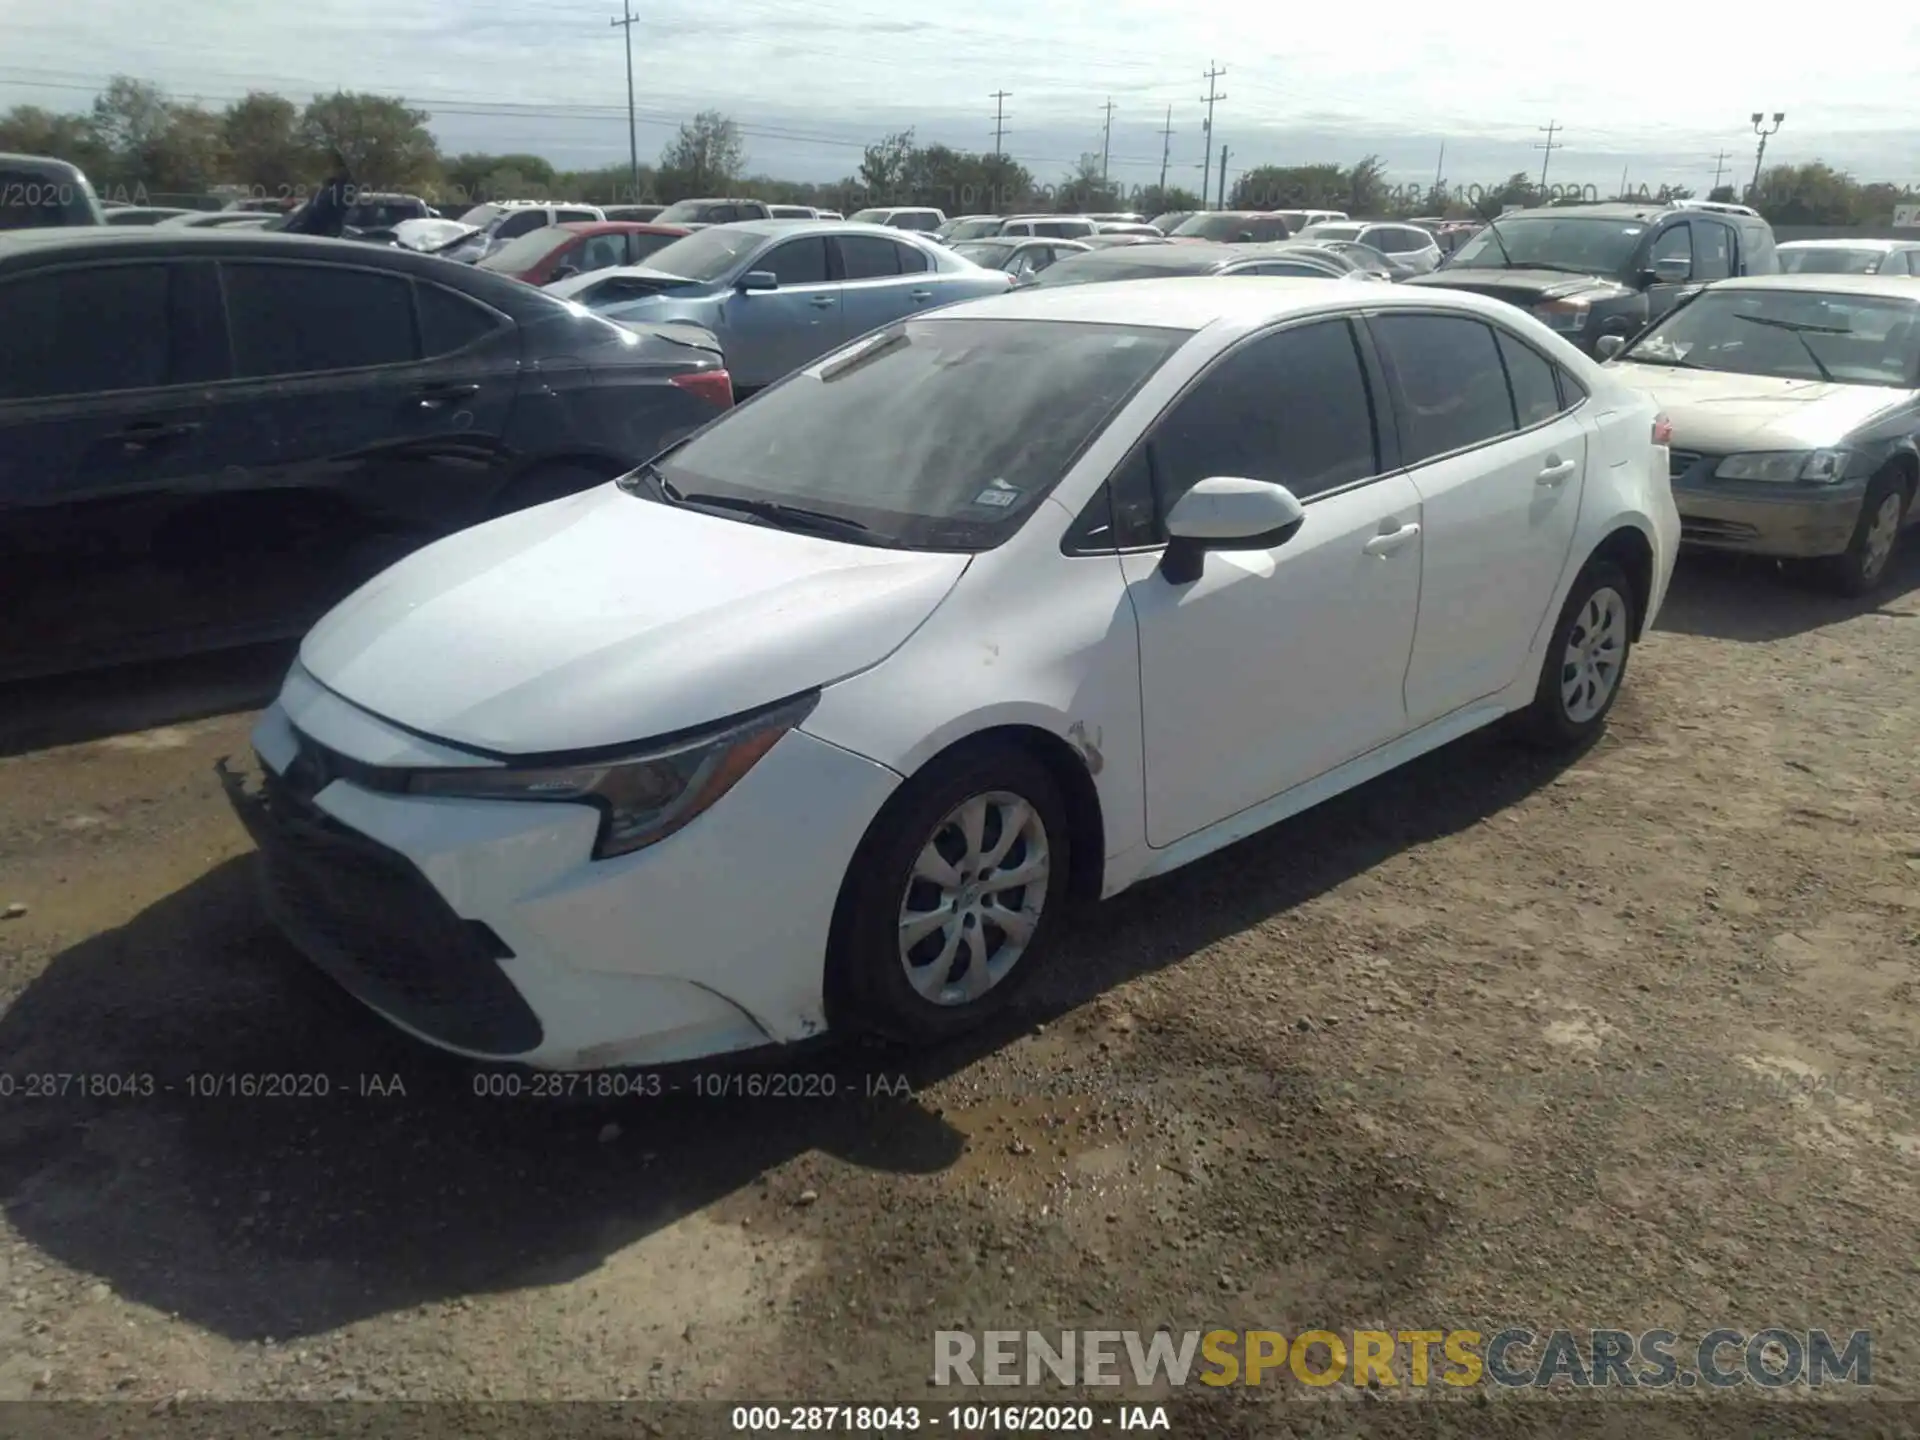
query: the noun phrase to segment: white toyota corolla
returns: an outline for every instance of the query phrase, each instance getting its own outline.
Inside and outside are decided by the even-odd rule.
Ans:
[[[1032,290],[906,319],[796,373],[620,481],[479,526],[416,553],[362,588],[317,625],[254,736],[264,782],[230,787],[260,846],[271,913],[310,958],[398,1026],[458,1053],[560,1069],[655,1064],[856,1028],[925,1041],[978,1024],[1042,964],[1072,900],[1112,896],[1516,711],[1545,741],[1576,745],[1599,730],[1671,576],[1679,529],[1657,409],[1523,312],[1484,297],[1305,280],[1197,278]]]

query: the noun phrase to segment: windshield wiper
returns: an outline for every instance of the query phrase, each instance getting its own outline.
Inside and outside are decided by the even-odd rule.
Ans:
[[[1737,319],[1786,331],[1794,336],[1815,366],[1822,380],[1829,383],[1834,382],[1834,376],[1817,354],[1806,337],[1807,333],[1847,335],[1853,333],[1848,329],[1839,329],[1749,314],[1736,314]]]
[[[662,478],[656,482],[677,503],[690,508],[700,508],[741,513],[773,526],[822,534],[854,535],[864,538],[870,535],[870,527],[858,521],[780,502],[717,495],[700,492],[681,494]]]
[[[1516,267],[1495,222],[1490,218],[1486,223],[1486,228],[1492,236],[1501,253],[1505,268],[1511,269]]]

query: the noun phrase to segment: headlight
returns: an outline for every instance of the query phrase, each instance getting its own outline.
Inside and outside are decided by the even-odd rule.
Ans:
[[[1576,332],[1582,329],[1587,322],[1591,308],[1590,302],[1583,299],[1566,299],[1551,302],[1535,307],[1533,313],[1545,323],[1557,331]]]
[[[602,818],[593,853],[595,860],[630,853],[667,837],[697,818],[741,780],[781,737],[801,723],[819,701],[817,691],[704,732],[639,753],[548,766],[419,770],[409,776],[408,793],[445,798],[590,804],[601,811]]]
[[[1714,474],[1721,478],[1777,483],[1832,483],[1844,478],[1851,457],[1849,452],[1841,449],[1822,449],[1813,451],[1757,452],[1732,455],[1721,461]]]

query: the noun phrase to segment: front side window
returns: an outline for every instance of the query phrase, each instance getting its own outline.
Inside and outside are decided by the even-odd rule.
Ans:
[[[917,317],[865,338],[796,373],[718,421],[658,463],[660,474],[682,495],[710,494],[801,507],[865,525],[871,543],[953,551],[991,549],[1015,532],[1135,390],[1190,337],[1186,330],[1039,321]],[[634,494],[649,494],[636,475]]]
[[[1350,325],[1345,319],[1314,322],[1255,338],[1230,352],[1198,381],[1155,428],[1146,445],[1159,522],[1188,490],[1203,479],[1221,476],[1262,480],[1285,485],[1301,501],[1380,472],[1368,385]],[[1129,530],[1138,531],[1133,506],[1123,503]]]
[[[1389,314],[1373,316],[1368,322],[1399,397],[1403,413],[1402,439],[1404,463],[1411,465],[1510,434],[1515,428],[1514,405],[1492,330],[1482,322],[1458,316],[1425,314]]]
[[[353,369],[413,361],[418,358],[408,279],[336,266],[237,262],[221,265],[236,378],[262,378]]]
[[[0,310],[7,322],[0,326],[0,401],[139,390],[169,383],[168,268],[160,263],[98,266],[22,276],[0,286]]]
[[[1689,273],[1693,262],[1693,251],[1690,227],[1685,222],[1673,225],[1655,237],[1650,252],[1650,261],[1657,271],[1666,271],[1674,274]]]
[[[1920,306],[1912,300],[1791,290],[1719,289],[1706,291],[1659,321],[1623,351],[1620,358],[1635,363],[1809,380],[1904,387],[1913,385],[1920,366]]]
[[[1690,223],[1696,251],[1693,280],[1705,282],[1729,278],[1734,272],[1733,233],[1730,227],[1713,221],[1699,220]]]

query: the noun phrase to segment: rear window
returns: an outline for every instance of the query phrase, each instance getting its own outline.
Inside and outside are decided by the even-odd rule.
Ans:
[[[70,173],[54,169],[0,167],[0,230],[98,224],[94,198],[84,183],[77,183]]]
[[[876,544],[954,551],[990,549],[1014,533],[1125,401],[1190,336],[1187,330],[1015,320],[917,318],[873,334],[784,380],[670,454],[660,469],[677,491],[772,501],[834,515],[867,526]]]
[[[492,255],[479,262],[478,268],[513,273],[532,268],[573,236],[571,232],[556,226],[547,226],[514,239]]]

